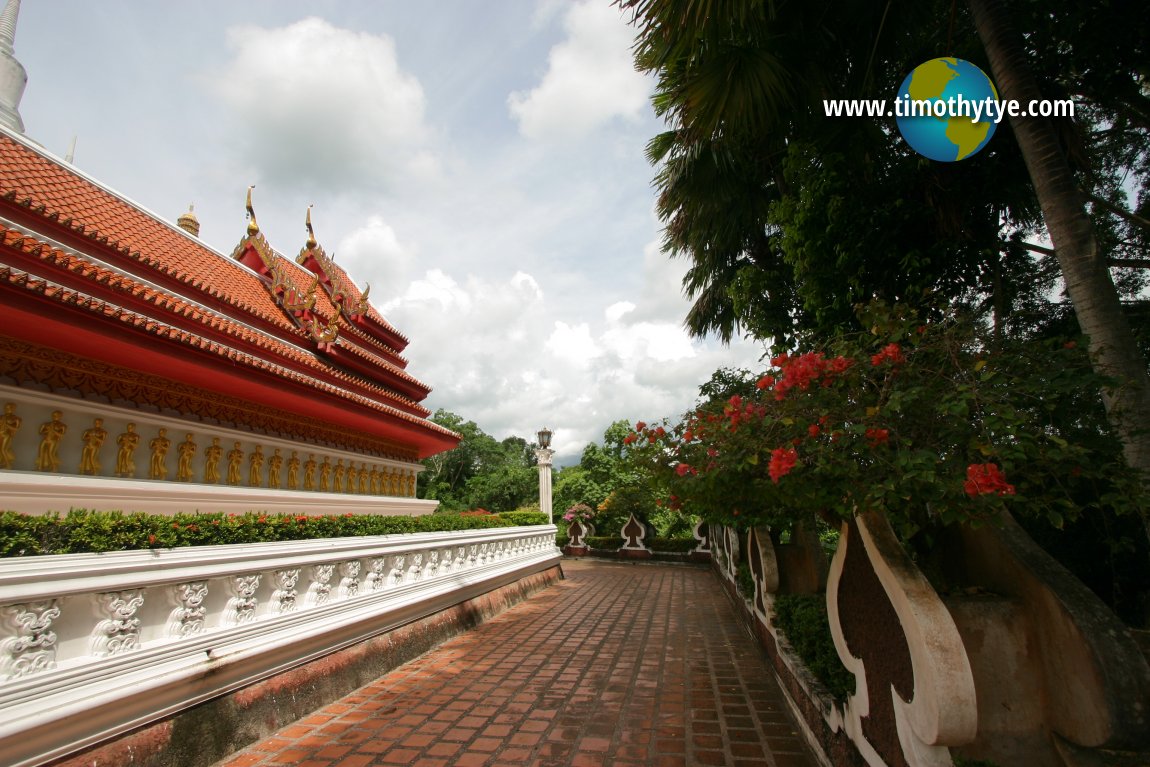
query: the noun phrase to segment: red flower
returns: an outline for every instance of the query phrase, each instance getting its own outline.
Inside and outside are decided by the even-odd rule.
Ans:
[[[635,442],[637,437],[636,433],[630,433],[624,438],[623,442],[625,445],[629,445]]]
[[[1063,348],[1068,349],[1072,349],[1076,348],[1076,341],[1069,341],[1063,344]]]
[[[798,458],[797,451],[792,447],[790,448],[777,448],[772,451],[768,469],[772,482],[777,484],[780,478],[790,473],[796,464]]]
[[[889,432],[887,429],[873,428],[869,428],[865,431],[864,436],[870,447],[876,447],[889,441]]]
[[[157,537],[153,534],[149,534],[148,539],[150,545],[155,545],[157,541]]]
[[[756,384],[756,388],[760,390],[772,387],[775,382],[775,376],[767,375],[759,379]]]
[[[893,364],[898,364],[905,363],[906,359],[901,350],[900,346],[894,342],[886,346],[877,354],[872,356],[871,361],[873,366],[881,365],[884,361],[889,361]]]
[[[675,468],[676,473],[681,477],[689,474],[693,475],[697,474],[697,470],[688,464],[680,463]]]
[[[818,437],[821,431],[819,425],[815,424],[811,424],[808,428],[808,435],[812,438]]]
[[[999,467],[993,463],[970,464],[967,469],[967,478],[963,486],[966,493],[972,497],[979,495],[995,494],[1002,496],[1015,494],[1015,487],[1007,482]]]
[[[635,430],[637,432],[643,431],[647,425],[644,421],[640,421],[636,423]]]

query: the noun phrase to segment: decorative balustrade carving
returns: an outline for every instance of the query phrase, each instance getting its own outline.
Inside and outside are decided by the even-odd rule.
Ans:
[[[316,609],[409,588],[515,562],[558,556],[552,535],[510,529],[411,535],[409,543],[389,536],[378,539],[342,539],[334,552],[329,542],[313,541],[0,560],[0,681],[53,672],[66,659],[69,666],[112,656],[124,656],[156,642],[191,641],[279,616],[298,615]],[[73,583],[77,578],[94,584],[86,591]],[[152,599],[170,607],[143,609]],[[84,562],[58,571],[56,564]],[[67,644],[66,657],[60,657],[62,644]],[[61,591],[52,584],[58,581],[66,584]],[[65,643],[56,634],[68,631]]]
[[[203,630],[206,613],[204,602],[208,593],[208,584],[204,581],[196,581],[177,585],[172,591],[176,605],[169,615],[166,635],[173,638],[180,638],[197,634]]]
[[[99,594],[99,606],[101,613],[105,617],[96,624],[91,637],[91,655],[99,657],[133,650],[139,645],[140,619],[136,617],[136,611],[144,604],[144,596],[142,588],[122,591]]]
[[[277,570],[274,574],[276,587],[272,594],[270,605],[270,611],[274,614],[288,613],[296,609],[298,592],[296,588],[301,572],[299,568]]]
[[[356,596],[359,592],[360,588],[360,574],[362,566],[359,560],[351,560],[340,565],[340,569],[341,579],[338,588],[338,598],[345,599]]]
[[[261,574],[256,573],[237,576],[230,580],[229,587],[232,596],[228,601],[221,623],[225,626],[234,626],[249,622],[254,619],[256,610],[258,606],[258,600],[255,595],[261,580]]]
[[[561,555],[554,545],[554,526],[135,551],[0,559],[0,751],[15,764],[46,764],[64,753],[42,751],[44,743],[75,743],[127,730],[210,695],[267,678],[285,667],[381,633],[559,563]]]
[[[61,615],[59,600],[53,599],[29,603],[10,605],[3,608],[2,615],[4,626],[12,635],[0,642],[0,678],[13,678],[32,674],[55,667],[57,634],[52,630],[52,622]]]

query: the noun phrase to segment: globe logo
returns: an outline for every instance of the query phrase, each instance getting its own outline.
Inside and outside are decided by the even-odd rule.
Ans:
[[[965,60],[954,58],[936,58],[919,65],[905,79],[899,89],[895,112],[897,126],[905,141],[918,153],[933,160],[947,162],[962,160],[977,153],[988,143],[996,128],[998,94],[992,82],[978,67]],[[930,114],[925,114],[927,105],[922,102],[929,102]]]

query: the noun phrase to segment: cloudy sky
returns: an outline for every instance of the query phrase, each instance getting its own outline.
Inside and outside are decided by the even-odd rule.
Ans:
[[[633,31],[609,0],[437,0],[428,4],[382,0],[202,0],[182,4],[136,0],[24,0],[14,48],[30,77],[20,109],[28,136],[62,157],[75,137],[75,166],[170,221],[194,203],[204,241],[227,254],[244,234],[244,193],[250,183],[262,231],[280,252],[293,256],[305,242],[304,213],[311,203],[317,239],[360,284],[371,283],[374,303],[409,339],[409,371],[434,388],[425,405],[455,411],[496,437],[530,436],[543,424],[553,428],[560,461],[570,462],[614,420],[675,416],[692,405],[699,385],[719,366],[754,366],[763,350],[755,344],[692,341],[681,328],[687,307],[679,286],[685,264],[663,257],[645,144],[662,127],[648,104],[653,82],[633,71],[630,55]]]

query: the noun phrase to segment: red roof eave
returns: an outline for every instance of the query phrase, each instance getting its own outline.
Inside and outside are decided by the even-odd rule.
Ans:
[[[347,392],[345,397],[338,391],[317,391],[314,387],[279,374],[273,369],[258,370],[162,336],[150,336],[134,326],[95,321],[78,322],[48,297],[4,293],[0,306],[0,328],[19,328],[21,339],[83,357],[182,382],[212,392],[248,400],[256,407],[266,406],[302,416],[324,420],[331,425],[412,446],[421,459],[457,446],[459,436],[429,421]]]

